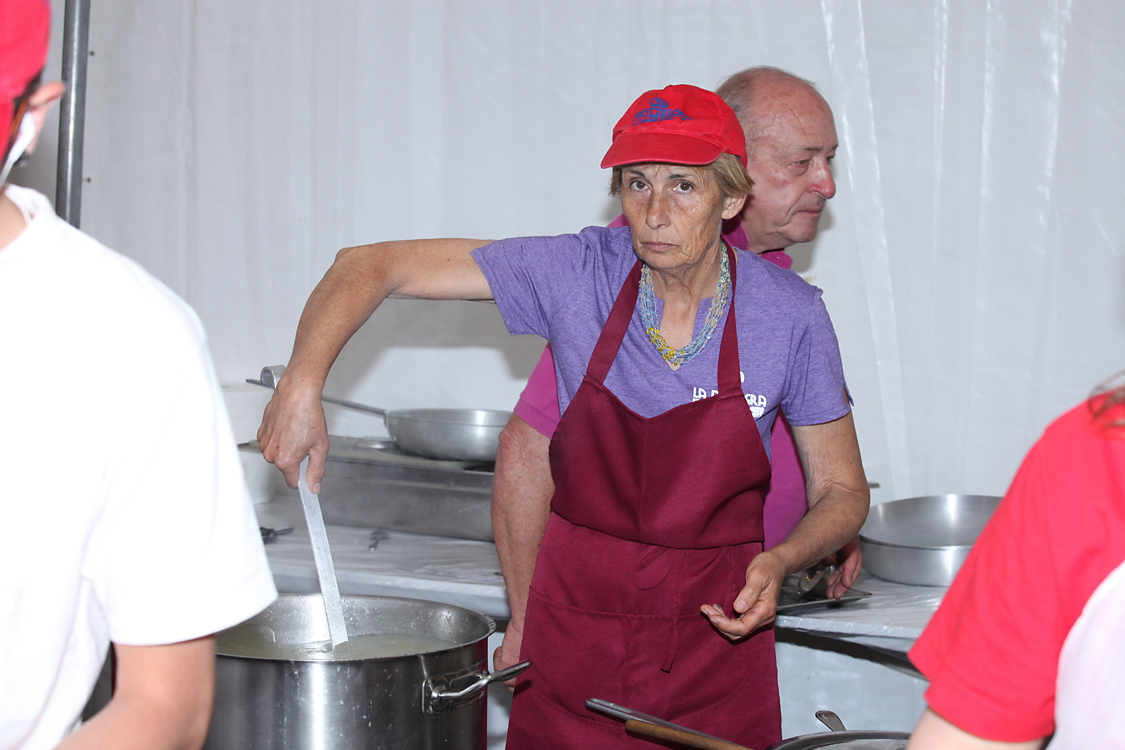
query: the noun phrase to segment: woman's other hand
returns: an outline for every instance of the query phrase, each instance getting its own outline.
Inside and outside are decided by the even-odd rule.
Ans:
[[[315,494],[320,492],[320,485],[325,473],[325,461],[329,446],[329,441],[319,385],[302,381],[287,370],[278,383],[274,395],[266,407],[257,436],[263,456],[281,470],[290,488],[298,488],[300,462],[308,455],[307,482],[309,490]]]
[[[782,557],[771,550],[757,555],[751,562],[746,571],[746,584],[735,599],[732,616],[728,618],[719,604],[702,605],[701,611],[721,634],[733,641],[746,637],[775,619],[780,588],[788,572],[788,566]]]

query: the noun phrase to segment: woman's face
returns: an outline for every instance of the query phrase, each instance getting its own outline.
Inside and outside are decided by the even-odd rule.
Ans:
[[[715,174],[709,166],[690,166],[652,163],[623,166],[621,196],[622,208],[631,230],[636,255],[654,270],[672,272],[689,269],[710,256],[720,240],[722,220],[737,215],[743,205],[744,197],[722,197]]]

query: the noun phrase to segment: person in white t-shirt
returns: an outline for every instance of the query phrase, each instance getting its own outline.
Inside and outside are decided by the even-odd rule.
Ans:
[[[4,533],[0,549],[0,750],[54,748],[199,748],[206,738],[214,692],[214,633],[251,617],[277,598],[202,326],[190,307],[138,266],[58,219],[44,195],[4,183],[11,164],[31,149],[51,107],[64,91],[61,82],[36,85],[48,51],[49,3],[45,0],[0,0],[0,138],[4,138],[0,191],[0,516]],[[75,729],[112,642],[116,657],[114,696],[102,711]]]

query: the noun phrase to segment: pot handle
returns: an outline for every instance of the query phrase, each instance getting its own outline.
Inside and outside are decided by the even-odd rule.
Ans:
[[[496,672],[476,671],[454,675],[441,675],[427,679],[423,684],[423,703],[424,711],[427,715],[456,709],[469,704],[482,697],[487,686],[493,682],[502,682],[516,677],[531,666],[531,661],[525,661]]]
[[[816,718],[826,725],[832,732],[839,732],[846,731],[845,726],[837,714],[829,710],[820,710],[815,712]]]

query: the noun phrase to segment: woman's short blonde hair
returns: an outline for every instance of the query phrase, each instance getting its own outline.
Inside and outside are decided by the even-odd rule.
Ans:
[[[745,170],[739,157],[728,153],[723,153],[715,161],[708,165],[715,175],[722,197],[740,197],[750,195],[752,188],[753,182]],[[624,166],[614,166],[612,172],[609,193],[615,197],[619,195],[623,184],[623,172]]]

